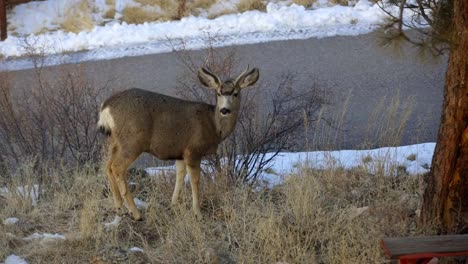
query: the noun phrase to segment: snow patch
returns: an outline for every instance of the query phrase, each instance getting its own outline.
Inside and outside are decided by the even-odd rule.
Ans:
[[[8,218],[4,220],[3,221],[3,225],[12,225],[16,224],[19,220],[18,218],[12,217],[13,218]]]
[[[134,252],[144,252],[144,250],[138,247],[133,247],[129,249],[129,251]]]
[[[361,0],[354,6],[327,6],[316,9],[308,9],[298,5],[286,5],[282,2],[276,3],[269,2],[265,12],[255,11],[249,11],[239,14],[230,14],[211,19],[201,16],[197,17],[191,16],[182,18],[180,21],[154,22],[136,25],[123,22],[108,23],[102,26],[96,26],[89,32],[71,33],[56,29],[59,12],[52,14],[51,8],[66,10],[69,1],[49,0],[41,16],[35,8],[44,2],[33,2],[15,7],[9,20],[14,28],[24,36],[17,36],[10,35],[4,42],[0,42],[0,53],[5,57],[25,56],[32,51],[24,47],[25,42],[30,43],[30,47],[34,50],[39,50],[46,55],[85,51],[77,54],[65,54],[59,57],[53,56],[46,60],[46,65],[115,58],[121,57],[170,52],[174,49],[202,49],[208,45],[207,40],[208,35],[216,39],[210,43],[216,47],[256,43],[278,40],[305,39],[314,37],[319,38],[341,35],[346,36],[351,36],[368,33],[378,28],[380,24],[384,23],[387,16],[377,5],[365,0]],[[10,70],[34,67],[30,59],[11,60],[7,59],[0,63],[0,70]],[[54,31],[38,35],[30,35],[36,26],[45,27]],[[130,3],[123,3],[117,0],[117,12]]]
[[[66,239],[64,235],[59,234],[55,233],[57,234],[42,233],[44,234],[37,233],[35,233],[26,237],[22,239],[26,241],[41,240],[41,242],[43,242],[57,240],[64,240]]]
[[[363,166],[371,173],[375,173],[382,170],[388,176],[395,176],[402,168],[409,174],[414,175],[428,172],[430,167],[435,146],[435,143],[425,143],[407,146],[393,147],[386,147],[369,150],[350,150],[328,151],[301,152],[293,153],[280,153],[272,162],[268,171],[271,173],[264,173],[262,178],[272,184],[276,184],[281,181],[281,175],[285,175],[298,170],[302,166],[318,169],[338,168],[351,169],[359,166]],[[415,160],[409,160],[407,157],[411,155],[415,155]]]
[[[2,196],[8,199],[12,199],[17,195],[24,199],[31,199],[31,202],[34,207],[37,203],[39,196],[39,185],[35,184],[36,185],[30,186],[26,185],[17,187],[14,193],[15,194],[11,193],[11,189],[6,187],[0,188],[0,196]]]
[[[281,184],[288,175],[299,173],[301,167],[320,169],[333,169],[335,168],[352,169],[360,166],[365,168],[369,173],[383,172],[386,176],[396,176],[403,171],[411,175],[422,174],[429,171],[435,146],[435,143],[423,143],[414,145],[395,147],[386,147],[368,150],[348,150],[326,151],[298,152],[281,152],[271,161],[270,166],[263,171],[259,180],[262,185],[270,188],[276,185]],[[175,170],[175,166],[166,166],[168,167],[146,168],[146,172],[151,176],[156,176],[162,171]],[[267,154],[266,160],[270,158],[272,154]],[[414,155],[414,159],[408,159],[410,155]],[[209,167],[204,167],[203,170],[209,170]],[[201,167],[207,166],[202,163]],[[251,166],[256,166],[256,164],[251,164]],[[186,181],[189,181],[187,176]]]
[[[5,260],[4,264],[28,264],[28,262],[27,262],[22,258],[16,255],[11,255],[9,256],[5,259]]]
[[[108,231],[112,230],[117,227],[118,227],[122,219],[122,217],[121,217],[117,215],[116,215],[113,221],[109,223],[105,223],[104,225],[106,230]]]
[[[141,200],[137,198],[134,198],[134,201],[138,209],[147,209],[148,207],[148,203]]]

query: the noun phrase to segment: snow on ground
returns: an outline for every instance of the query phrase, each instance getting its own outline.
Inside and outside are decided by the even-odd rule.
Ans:
[[[285,177],[296,172],[302,167],[319,169],[338,168],[351,169],[360,166],[364,167],[371,173],[375,173],[382,170],[389,176],[396,175],[398,169],[405,169],[408,174],[420,174],[428,172],[430,167],[435,146],[435,143],[424,143],[407,146],[393,147],[389,147],[367,150],[350,150],[328,151],[298,152],[293,153],[287,152],[281,153],[273,159],[268,168],[262,174],[261,178],[269,187],[282,183]],[[172,167],[154,168],[147,168],[146,171],[151,175],[156,175],[162,170],[173,170],[176,168]]]
[[[55,233],[57,234],[42,233],[44,234],[37,233],[33,233],[33,234],[23,238],[23,240],[28,241],[38,240],[43,241],[63,240],[65,240],[66,239],[64,235],[59,234]]]
[[[138,247],[133,247],[129,249],[129,251],[134,252],[144,252],[144,250]]]
[[[122,219],[122,217],[121,217],[117,215],[116,215],[113,221],[108,223],[105,223],[104,225],[106,230],[109,231],[110,231],[118,227]]]
[[[16,192],[12,193],[10,189],[6,187],[0,188],[0,196],[7,198],[11,198],[16,195],[20,196],[24,199],[31,199],[31,202],[33,206],[35,206],[39,197],[39,185],[36,184],[32,186],[24,185],[26,186],[19,186],[16,188]]]
[[[303,152],[291,153],[282,153],[272,161],[269,171],[262,174],[262,179],[267,182],[269,186],[280,184],[288,174],[295,173],[300,166],[319,169],[336,168],[352,169],[359,166],[363,166],[371,173],[375,173],[380,170],[383,169],[388,176],[396,175],[398,168],[405,168],[407,173],[412,175],[425,173],[429,171],[435,146],[435,143],[425,143],[408,146],[392,147],[387,147],[369,150],[350,150],[328,151]]]
[[[148,203],[137,198],[134,198],[134,201],[138,209],[147,209],[149,205],[148,204]]]
[[[56,28],[58,18],[49,18],[54,14],[47,8],[37,9],[37,16],[34,7],[24,8],[30,5],[39,5],[44,2],[33,2],[28,4],[20,5],[13,10],[10,20],[16,30],[23,33],[30,33],[32,28],[36,26],[45,26],[53,31],[38,35],[10,36],[4,42],[0,42],[0,53],[5,59],[0,64],[0,71],[33,67],[29,58],[14,59],[10,57],[27,56],[32,51],[46,55],[61,54],[49,57],[45,65],[51,65],[65,63],[169,52],[175,49],[200,49],[207,46],[207,36],[215,37],[210,44],[216,47],[231,45],[266,42],[276,40],[303,39],[315,37],[320,38],[341,35],[356,35],[368,33],[376,29],[386,18],[386,14],[375,4],[371,3],[367,0],[360,0],[353,6],[325,6],[314,9],[309,9],[295,4],[287,5],[283,2],[267,3],[266,12],[254,11],[249,11],[239,14],[233,14],[225,15],[212,19],[190,16],[177,21],[144,23],[136,25],[123,22],[113,22],[100,26],[96,26],[89,32],[69,33]],[[57,12],[57,16],[66,9],[65,2],[56,8],[63,11]],[[62,2],[49,0],[43,3],[58,2]],[[69,52],[85,51],[78,54]],[[21,12],[14,10],[21,7]]]
[[[4,220],[3,221],[3,225],[12,225],[16,224],[19,220],[18,218],[13,217],[11,218],[7,218]]]
[[[16,255],[12,255],[8,256],[5,260],[4,264],[27,264],[29,263],[25,261],[25,260],[20,257]]]

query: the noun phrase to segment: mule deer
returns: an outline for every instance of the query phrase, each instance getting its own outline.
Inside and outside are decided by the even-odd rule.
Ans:
[[[235,80],[230,79],[223,82],[214,74],[206,68],[201,68],[198,73],[198,78],[203,85],[216,91],[217,97],[216,106],[203,103],[184,100],[136,88],[123,91],[112,96],[102,104],[98,124],[98,128],[110,137],[109,154],[109,159],[106,166],[106,170],[117,212],[122,208],[122,198],[123,196],[133,217],[137,220],[141,219],[141,215],[135,204],[126,179],[127,168],[144,152],[150,153],[162,160],[176,160],[176,182],[171,203],[176,205],[187,169],[189,174],[192,192],[192,207],[197,217],[201,217],[199,198],[199,191],[200,163],[203,156],[216,153],[218,144],[231,134],[236,125],[240,104],[240,90],[256,83],[259,77],[259,71],[256,67],[251,70],[248,68]]]

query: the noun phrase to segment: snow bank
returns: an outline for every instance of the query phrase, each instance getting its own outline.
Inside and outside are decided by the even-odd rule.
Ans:
[[[249,11],[239,14],[224,15],[213,19],[192,16],[184,18],[179,21],[145,23],[137,25],[123,23],[110,23],[103,26],[96,26],[91,32],[69,33],[59,30],[39,35],[29,35],[25,37],[10,36],[6,41],[0,43],[0,52],[4,57],[25,56],[32,51],[47,55],[87,50],[83,53],[54,57],[46,61],[47,65],[75,62],[89,60],[107,59],[120,57],[169,52],[175,48],[200,49],[207,46],[207,36],[213,36],[216,40],[210,43],[215,47],[264,42],[276,40],[302,39],[315,37],[320,38],[341,35],[355,35],[368,33],[374,30],[385,21],[386,15],[377,5],[364,0],[360,0],[355,6],[340,6],[324,7],[312,10],[293,4],[288,6],[283,3],[269,3],[266,8],[266,12],[254,11]],[[15,10],[11,21],[14,27],[21,28],[20,32],[27,33],[37,24],[44,26],[50,24],[49,20],[24,15],[22,10]],[[0,64],[0,70],[10,70],[32,66],[31,61],[15,61],[7,60]],[[51,15],[46,9],[44,16]],[[25,48],[25,42],[29,43],[29,48]],[[57,0],[53,3],[63,2]],[[41,23],[34,20],[39,19]]]
[[[302,166],[318,169],[337,168],[351,169],[360,166],[365,167],[369,173],[375,173],[382,170],[388,176],[396,176],[400,169],[405,169],[407,173],[412,175],[425,173],[429,171],[435,146],[435,143],[424,143],[407,146],[393,147],[387,147],[369,150],[351,150],[329,151],[302,152],[292,153],[282,153],[272,161],[271,165],[267,171],[262,174],[262,179],[270,186],[277,185],[283,181],[285,175],[296,172]]]
[[[389,147],[367,150],[350,150],[328,151],[298,152],[282,152],[274,158],[267,169],[262,173],[261,178],[268,186],[272,186],[277,185],[283,182],[284,178],[292,173],[297,173],[301,167],[306,167],[318,169],[340,168],[351,169],[360,166],[365,167],[369,173],[375,173],[382,170],[387,176],[393,176],[400,172],[399,170],[404,169],[407,173],[412,175],[425,173],[429,171],[435,146],[435,143],[424,143],[407,146],[393,147]],[[147,168],[148,175],[156,175],[163,170],[175,170],[175,166],[168,166],[170,167]],[[184,179],[188,182],[188,176]],[[267,160],[268,156],[273,154],[267,154]]]

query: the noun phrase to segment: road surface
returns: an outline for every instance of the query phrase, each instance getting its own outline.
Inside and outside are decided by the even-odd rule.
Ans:
[[[351,148],[362,147],[364,141],[373,145],[386,144],[373,141],[374,134],[381,134],[390,130],[388,119],[381,116],[383,112],[391,111],[390,99],[401,98],[401,105],[407,102],[412,106],[412,111],[401,138],[401,144],[408,144],[435,141],[441,112],[443,84],[446,67],[446,58],[442,58],[437,61],[423,61],[410,53],[400,55],[396,52],[382,48],[377,45],[378,39],[375,32],[367,35],[353,36],[340,36],[318,39],[279,41],[257,44],[220,48],[222,52],[235,49],[240,59],[240,70],[247,64],[254,65],[260,68],[262,82],[275,84],[280,76],[287,72],[296,72],[300,79],[296,84],[296,89],[306,89],[310,87],[311,80],[315,80],[319,86],[332,92],[333,96],[331,105],[325,109],[326,116],[331,117],[343,118],[338,132],[325,128],[316,129],[311,132],[315,146],[328,146],[334,148]],[[111,85],[118,88],[138,87],[172,95],[176,93],[177,79],[186,74],[186,68],[178,58],[177,53],[167,53],[99,61],[92,61],[80,63],[89,79],[99,86],[111,79]],[[33,86],[35,81],[32,69],[12,72],[12,77],[17,88]],[[189,55],[202,61],[207,51],[188,51]],[[47,74],[61,74],[59,66],[46,67]],[[384,97],[388,98],[382,105]],[[406,51],[411,48],[403,47]]]

